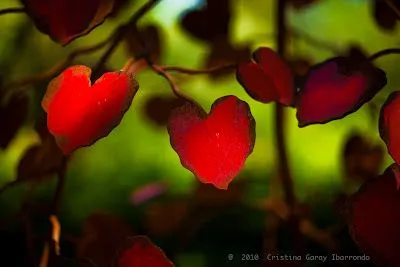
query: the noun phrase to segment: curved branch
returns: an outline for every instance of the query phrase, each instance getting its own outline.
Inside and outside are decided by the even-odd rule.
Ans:
[[[163,67],[164,70],[166,71],[177,72],[190,75],[209,74],[214,72],[227,70],[234,69],[236,68],[237,64],[226,64],[228,65],[224,65],[208,69],[200,70],[185,68],[184,67],[170,66]]]
[[[373,54],[369,57],[368,58],[369,61],[373,61],[380,58],[381,57],[388,55],[395,54],[400,54],[400,48],[388,48],[390,49],[385,49],[377,52]]]
[[[0,15],[10,14],[14,14],[25,13],[25,8],[21,7],[16,7],[14,8],[8,8],[0,10]]]
[[[110,41],[112,36],[111,36],[106,39],[92,46],[84,47],[77,49],[71,53],[64,59],[60,62],[54,65],[49,69],[43,72],[26,78],[20,81],[13,82],[5,86],[3,90],[7,91],[20,88],[25,86],[37,83],[44,80],[49,79],[53,77],[58,74],[61,70],[70,64],[79,56],[90,53],[94,52],[102,48]]]

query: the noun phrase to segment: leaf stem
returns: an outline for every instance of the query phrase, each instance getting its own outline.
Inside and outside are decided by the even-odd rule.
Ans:
[[[379,58],[387,55],[396,54],[400,54],[400,48],[389,48],[377,52],[373,54],[369,57],[368,58],[369,61],[373,61],[379,59]]]
[[[8,8],[0,10],[0,15],[10,14],[14,14],[25,13],[25,8],[21,7],[16,7],[14,8]]]
[[[213,68],[200,70],[192,69],[176,66],[168,66],[162,68],[166,71],[177,72],[185,74],[192,75],[208,74],[219,71],[235,69],[237,65],[238,64],[229,64],[225,65],[219,66]]]

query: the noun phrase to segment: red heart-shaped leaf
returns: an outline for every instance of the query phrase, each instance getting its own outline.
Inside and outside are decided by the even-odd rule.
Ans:
[[[113,8],[113,0],[87,0],[83,1],[79,0],[48,0],[44,1],[30,0],[20,0],[25,7],[27,13],[32,19],[39,30],[48,35],[55,41],[65,45],[80,36],[86,34],[94,28],[103,22],[106,16],[110,14]]]
[[[229,184],[239,172],[243,166],[247,158],[253,149],[255,140],[255,121],[251,114],[248,104],[234,96],[226,96],[216,100],[212,106],[209,116],[202,108],[190,103],[189,103],[175,110],[171,116],[168,125],[168,130],[172,146],[179,156],[183,166],[195,174],[202,183],[210,183],[220,189],[227,189]]]
[[[338,57],[326,61],[313,67],[310,71],[303,87],[298,94],[296,98],[297,118],[299,122],[299,127],[303,127],[312,124],[323,124],[333,120],[339,119],[357,110],[364,104],[372,99],[378,91],[386,85],[387,81],[385,72],[375,67],[368,62],[354,62],[353,58]]]
[[[396,163],[400,165],[400,141],[399,137],[400,131],[400,91],[396,91],[391,93],[386,101],[382,107],[380,112],[379,129],[380,135],[382,139],[386,144],[389,153]]]
[[[173,267],[174,265],[166,256],[164,252],[159,247],[155,245],[145,236],[135,236],[128,239],[124,247],[120,252],[118,256],[118,264],[115,266],[122,267],[149,267],[147,266],[156,267]]]
[[[64,154],[68,154],[81,147],[91,145],[99,139],[106,136],[119,124],[130,105],[139,86],[133,76],[123,72],[110,72],[103,74],[92,86],[90,79],[91,69],[85,66],[78,65],[66,69],[49,83],[46,94],[42,101],[42,107],[47,113],[48,120],[47,124],[50,132],[55,136],[57,142]]]
[[[400,191],[397,190],[396,179],[391,167],[387,168],[383,174],[375,179],[371,179],[364,184],[356,194],[351,197],[350,206],[350,214],[348,221],[350,232],[353,238],[363,252],[370,256],[376,261],[383,266],[398,266],[400,259],[400,227]]]
[[[277,101],[282,104],[287,105],[292,105],[294,101],[294,97],[295,93],[294,89],[293,78],[290,68],[272,49],[265,47],[260,47],[253,54],[253,60],[249,60],[238,64],[237,71],[237,80],[245,89],[250,96],[256,100],[264,103],[268,103],[273,101]]]

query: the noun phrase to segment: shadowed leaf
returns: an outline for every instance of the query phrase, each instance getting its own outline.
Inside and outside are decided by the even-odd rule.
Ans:
[[[294,92],[293,77],[289,67],[272,49],[265,47],[260,47],[253,54],[253,59],[239,64],[237,68],[236,76],[238,81],[245,89],[248,94],[254,99],[260,102],[265,103],[276,101],[285,105],[292,105],[294,100]]]
[[[157,26],[153,25],[149,25],[139,29],[140,38],[138,33],[133,30],[128,32],[125,39],[128,52],[130,56],[135,57],[144,53],[145,52],[149,52],[150,56],[153,61],[158,62],[161,56],[162,51],[161,50],[161,38],[159,30]],[[141,42],[142,40],[146,46],[145,48]]]
[[[146,102],[144,106],[144,114],[155,124],[159,126],[165,126],[167,123],[171,113],[173,109],[183,105],[187,102],[180,98],[173,97],[169,96],[155,96],[150,98]]]
[[[377,24],[379,25],[381,29],[386,30],[394,30],[397,23],[397,17],[394,11],[389,7],[385,1],[374,1],[374,4],[373,15]]]
[[[128,239],[119,253],[117,263],[113,266],[120,267],[174,267],[174,264],[170,261],[162,250],[151,242],[146,236],[135,236]]]
[[[13,94],[10,99],[5,103],[1,103],[2,99],[0,95],[0,147],[4,149],[8,147],[9,144],[16,134],[24,122],[27,117],[28,113],[29,104],[29,100],[27,96],[23,94]]]
[[[361,135],[357,134],[352,134],[347,140],[343,151],[345,172],[347,178],[361,181],[370,179],[376,177],[379,173],[379,171],[383,163],[384,157],[384,151],[381,145],[372,143]]]
[[[59,148],[56,143],[54,138],[48,131],[46,125],[46,121],[39,120],[36,125],[36,130],[40,136],[41,142],[39,145],[35,145],[29,148],[25,153],[21,159],[18,165],[17,170],[17,180],[24,181],[30,180],[35,181],[46,178],[50,175],[55,173],[62,168],[65,161],[64,156]]]
[[[312,124],[323,124],[343,117],[356,111],[363,105],[370,100],[386,85],[387,81],[385,72],[366,61],[357,61],[357,57],[337,57],[328,60],[313,67],[308,74],[303,88],[301,88],[296,98],[297,118],[299,122],[299,127],[303,127]]]
[[[400,222],[400,193],[397,189],[396,179],[391,167],[388,167],[384,173],[375,179],[372,179],[366,182],[355,195],[351,197],[350,214],[348,221],[350,232],[354,240],[362,251],[373,258],[379,265],[386,266],[397,266],[400,259],[400,230],[399,226]]]
[[[221,38],[225,38],[228,34],[230,19],[231,18],[229,0],[207,0],[205,6],[202,10],[198,10],[192,11],[186,14],[183,18],[181,22],[183,29],[193,36],[201,40],[205,41],[212,42],[217,39]]]
[[[45,1],[31,0],[20,0],[25,7],[28,14],[32,19],[39,30],[48,35],[55,41],[65,45],[78,37],[88,33],[94,28],[103,22],[105,18],[109,15],[113,7],[113,0],[87,0],[83,1],[77,0],[49,0]]]
[[[114,215],[102,212],[98,212],[89,216],[83,224],[83,235],[77,245],[77,254],[80,259],[86,258],[91,260],[98,267],[107,267],[112,266],[115,254],[126,238],[132,235],[133,231],[127,223]]]

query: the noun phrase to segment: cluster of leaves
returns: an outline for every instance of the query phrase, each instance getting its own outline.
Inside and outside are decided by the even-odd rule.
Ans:
[[[248,46],[236,48],[229,42],[230,0],[208,1],[205,9],[188,12],[183,18],[181,24],[192,36],[210,44],[211,51],[205,62],[204,67],[212,67],[235,63],[235,68],[223,69],[236,72],[237,81],[255,101],[263,103],[275,103],[296,109],[299,127],[322,124],[342,118],[356,111],[373,98],[387,84],[386,73],[375,66],[367,56],[353,50],[347,55],[332,58],[311,67],[301,78],[291,65],[273,50],[267,47],[259,47],[252,55]],[[130,68],[107,72],[91,83],[91,68],[76,64],[65,69],[49,83],[41,106],[47,114],[47,128],[36,128],[43,143],[28,150],[21,161],[18,170],[19,179],[24,180],[53,173],[64,164],[65,157],[82,147],[88,146],[105,137],[122,121],[124,114],[129,108],[139,87]],[[255,144],[255,121],[246,102],[233,95],[224,96],[216,100],[208,113],[196,102],[178,94],[181,99],[159,98],[152,99],[146,111],[159,124],[167,127],[172,147],[178,155],[183,166],[193,173],[202,183],[210,183],[219,189],[226,189],[243,167]],[[399,140],[398,113],[400,109],[400,92],[395,92],[388,98],[380,113],[380,134],[395,162],[381,177],[370,179],[355,196],[351,198],[348,220],[354,237],[362,249],[379,261],[392,265],[396,262],[400,234],[397,229],[398,218],[400,146]],[[126,2],[109,0],[71,1],[64,0],[43,2],[31,0],[21,0],[26,11],[40,31],[48,35],[56,42],[66,45],[78,37],[88,33],[110,16],[114,16]],[[173,266],[160,249],[154,246],[147,238],[139,236],[129,240],[128,244],[119,254],[117,266],[142,266],[147,263],[153,266]],[[7,131],[0,132],[0,147],[6,148],[25,118],[28,110],[28,100],[24,95],[12,94],[9,98],[5,98],[0,107],[0,124],[8,124]],[[135,56],[146,50],[149,67],[152,61],[158,61],[160,53],[159,33],[154,26],[137,31],[127,42],[131,54]],[[387,12],[395,12],[383,1],[376,1],[375,12],[378,23],[385,28],[393,28],[395,24]],[[375,176],[376,168],[370,169],[362,161],[347,165],[350,175]],[[368,157],[380,157],[382,151],[368,147]],[[294,8],[301,8],[315,1],[292,1]],[[154,105],[163,109],[163,117],[153,110]],[[369,217],[373,212],[382,214],[380,219]],[[143,42],[139,45],[135,41],[136,37]],[[384,230],[374,234],[376,228]],[[146,47],[147,42],[155,45]]]

